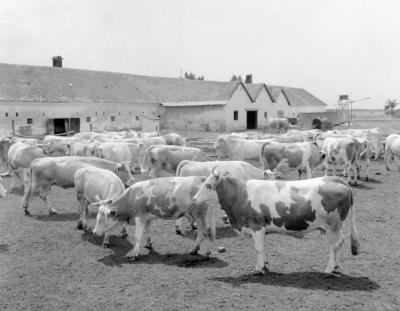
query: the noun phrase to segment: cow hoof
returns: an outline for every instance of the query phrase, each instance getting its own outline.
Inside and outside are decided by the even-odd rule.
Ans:
[[[24,212],[26,216],[29,216],[30,214],[30,212],[26,209],[25,208]]]
[[[176,234],[178,235],[182,235],[182,231],[180,229],[176,229]]]
[[[137,256],[131,255],[133,256],[126,256],[126,258],[129,262],[133,262],[138,260],[139,258],[138,254]]]
[[[50,210],[49,213],[49,215],[57,215],[58,213],[56,211]]]
[[[128,238],[128,234],[127,233],[123,233],[121,236],[122,239],[126,240]]]
[[[364,179],[367,181],[369,181],[369,178],[367,177]]]
[[[103,243],[102,246],[102,248],[109,248],[110,246],[110,244],[108,243]]]
[[[147,243],[144,247],[147,249],[152,250],[153,249],[152,245],[154,245],[150,242],[151,243]]]
[[[189,252],[191,253],[188,254],[193,255],[197,255],[199,250],[200,249],[195,248],[197,249],[195,249]]]
[[[79,230],[83,230],[83,226],[82,221],[79,220],[77,224],[77,229]]]
[[[87,234],[92,234],[93,233],[91,228],[87,227],[85,228],[84,229],[84,233]]]

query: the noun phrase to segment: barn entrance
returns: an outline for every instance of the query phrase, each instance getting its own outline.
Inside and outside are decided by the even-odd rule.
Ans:
[[[257,111],[247,111],[247,129],[257,129]]]
[[[78,118],[57,118],[53,119],[48,119],[48,133],[51,134],[64,134],[69,132],[72,131],[75,133],[79,133],[80,131],[80,119]]]

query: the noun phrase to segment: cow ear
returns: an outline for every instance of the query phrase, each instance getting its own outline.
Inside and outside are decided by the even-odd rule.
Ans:
[[[117,167],[117,171],[120,172],[121,172],[122,168],[122,164],[120,162]]]
[[[111,217],[115,217],[117,215],[117,211],[115,210],[111,210],[109,213],[109,214]]]

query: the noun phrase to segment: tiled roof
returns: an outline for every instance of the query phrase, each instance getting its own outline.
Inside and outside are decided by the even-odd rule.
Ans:
[[[282,91],[287,99],[290,105],[295,106],[327,106],[327,104],[323,102],[319,99],[307,91],[301,88],[288,87],[282,86],[277,86],[267,85],[268,90],[269,90],[272,97],[275,101]]]
[[[162,106],[169,107],[174,107],[193,106],[217,106],[224,105],[228,102],[226,101],[183,101],[181,102],[166,102],[162,103]]]
[[[229,100],[240,82],[221,82],[192,80],[134,75],[129,74],[97,71],[49,67],[20,65],[0,64],[0,101],[69,102],[102,102],[106,103],[121,102],[150,103],[190,101],[214,101]]]

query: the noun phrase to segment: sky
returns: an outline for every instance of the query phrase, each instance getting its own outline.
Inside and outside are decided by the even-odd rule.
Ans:
[[[179,77],[183,71],[192,71],[198,75],[204,75],[206,80],[229,81],[233,74],[239,75],[253,74],[253,82],[305,88],[331,106],[336,106],[339,94],[348,94],[353,101],[369,97],[371,99],[354,103],[353,108],[382,108],[387,98],[400,100],[400,0],[281,0],[277,1],[235,0],[144,0],[0,0],[0,62],[4,63],[49,66],[53,55],[62,55],[64,67],[172,77]]]

